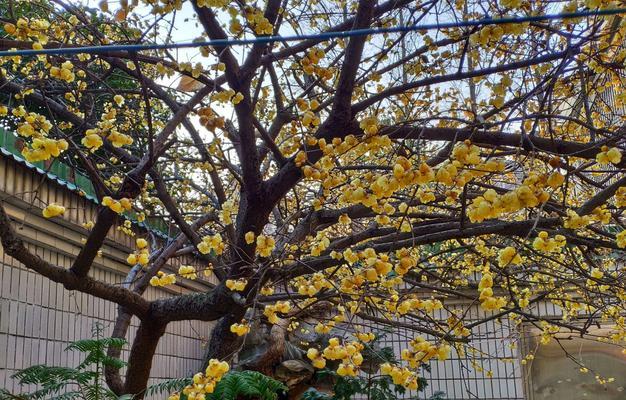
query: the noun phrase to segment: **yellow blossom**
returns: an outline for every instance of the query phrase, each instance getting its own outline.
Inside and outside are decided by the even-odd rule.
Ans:
[[[62,215],[65,211],[65,207],[57,204],[56,203],[52,203],[43,209],[42,214],[45,218],[52,218],[56,216]]]

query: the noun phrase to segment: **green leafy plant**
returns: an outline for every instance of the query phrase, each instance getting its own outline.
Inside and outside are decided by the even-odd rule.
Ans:
[[[93,329],[93,335],[92,339],[79,340],[68,345],[65,351],[78,351],[86,354],[84,359],[76,368],[41,365],[35,365],[22,370],[13,375],[21,385],[34,385],[38,388],[31,392],[12,394],[5,390],[0,391],[0,400],[119,400],[129,400],[133,396],[126,395],[120,397],[107,388],[103,381],[103,371],[105,366],[113,366],[119,369],[127,364],[123,360],[107,356],[106,352],[108,347],[123,347],[126,343],[124,339],[102,337],[103,326],[96,324]]]
[[[186,386],[192,384],[192,378],[180,378],[176,379],[170,379],[148,386],[144,393],[146,397],[154,395],[164,394],[168,394],[180,391]]]
[[[220,400],[235,400],[240,396],[251,399],[268,400],[275,400],[279,392],[287,390],[287,387],[280,382],[259,372],[253,371],[234,371],[224,376],[220,382],[216,385],[215,392],[210,395],[208,399]]]
[[[84,359],[76,368],[40,365],[31,366],[13,375],[21,385],[34,385],[38,388],[31,392],[14,394],[0,388],[0,400],[131,400],[134,396],[130,394],[118,396],[105,386],[103,379],[104,366],[112,366],[121,368],[127,365],[120,359],[107,356],[107,350],[110,346],[121,348],[126,344],[125,339],[102,337],[103,325],[95,324],[92,339],[80,340],[72,343],[64,350],[69,351],[78,351],[86,354]],[[286,391],[287,387],[275,379],[254,371],[231,371],[216,385],[214,393],[206,395],[206,400],[231,400],[242,399],[275,400],[280,392]],[[148,396],[179,391],[193,382],[191,378],[179,378],[168,380],[149,386],[144,394]],[[187,400],[186,395],[180,394],[180,400]]]
[[[243,399],[274,400],[278,398],[278,393],[286,391],[287,387],[282,383],[259,372],[258,371],[229,371],[216,386],[214,392],[206,395],[205,400],[232,400]],[[162,382],[148,387],[145,393],[149,395],[182,391],[184,387],[192,383],[192,378],[187,378],[183,379],[174,379]],[[187,400],[187,396],[182,392],[179,397],[180,400]]]

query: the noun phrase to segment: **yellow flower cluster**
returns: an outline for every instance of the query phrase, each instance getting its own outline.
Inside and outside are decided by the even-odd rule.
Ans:
[[[520,293],[519,300],[518,298],[518,303],[521,308],[523,308],[527,307],[530,303],[531,292],[529,288],[524,288]]]
[[[195,374],[193,377],[193,383],[185,387],[182,392],[188,400],[205,400],[207,394],[213,393],[216,385],[230,369],[228,363],[224,361],[220,361],[216,359],[211,359],[206,369],[204,374],[200,372]],[[178,394],[173,394],[167,400],[180,400],[180,395]]]
[[[29,147],[24,147],[21,152],[24,158],[30,162],[36,162],[50,159],[52,157],[57,157],[68,148],[68,142],[64,139],[57,140],[48,138],[47,136],[52,127],[52,125],[45,116],[31,112],[27,113],[23,105],[13,109],[12,114],[16,117],[24,120],[18,123],[16,131],[21,136],[33,139]]]
[[[269,20],[264,16],[262,11],[255,7],[247,7],[245,11],[245,16],[248,23],[254,30],[257,35],[271,35],[273,32],[273,27]]]
[[[614,147],[610,148],[607,146],[602,146],[600,152],[596,156],[596,161],[600,164],[608,164],[610,163],[615,164],[619,164],[621,161],[622,155],[618,148]]]
[[[626,187],[620,187],[617,191],[615,195],[615,206],[618,207],[626,207]]]
[[[443,304],[440,300],[434,299],[428,299],[424,300],[415,298],[411,298],[404,300],[397,305],[397,295],[392,295],[390,299],[386,301],[386,306],[389,311],[395,312],[400,315],[406,314],[415,310],[420,310],[429,313],[443,308]]]
[[[310,127],[317,127],[320,123],[321,121],[319,117],[313,111],[309,110],[305,111],[304,112],[300,118],[300,121],[303,127],[307,128]]]
[[[590,273],[590,276],[595,279],[602,279],[604,276],[604,272],[597,268],[593,268]]]
[[[434,179],[435,175],[431,168],[423,162],[417,170],[415,170],[411,162],[407,158],[400,156],[397,159],[393,167],[393,177],[399,182],[399,186],[402,187],[408,186],[414,184],[423,185],[430,182]],[[408,207],[404,202],[399,209],[400,212],[405,213]],[[388,213],[393,213],[393,208],[388,210],[382,210]],[[388,205],[383,206],[388,208]]]
[[[176,276],[173,274],[167,274],[162,271],[158,271],[156,276],[154,276],[149,280],[150,285],[157,287],[160,286],[162,287],[176,283]]]
[[[103,145],[103,140],[102,138],[106,136],[113,146],[118,148],[123,146],[132,144],[134,141],[129,135],[119,132],[118,128],[121,126],[117,121],[117,117],[118,113],[116,109],[112,109],[109,105],[106,112],[102,114],[101,119],[98,123],[96,128],[87,129],[84,136],[80,142],[91,151],[94,152]]]
[[[197,3],[198,7],[214,7],[216,8],[225,7],[231,2],[228,0],[197,0]]]
[[[73,71],[74,66],[71,61],[66,61],[61,64],[61,67],[54,66],[50,67],[50,76],[59,80],[62,80],[69,83],[75,81],[75,74]]]
[[[12,110],[13,115],[19,118],[23,118],[23,122],[19,123],[16,130],[19,135],[25,137],[31,137],[40,138],[46,136],[52,128],[52,124],[48,121],[46,117],[32,112],[27,113],[23,106],[20,106]]]
[[[391,197],[396,192],[401,189],[415,184],[422,185],[432,181],[436,175],[427,164],[423,163],[416,170],[407,159],[400,157],[394,167],[394,173],[387,175],[381,175],[371,180],[373,181],[369,186],[369,191],[364,188],[363,182],[359,179],[353,180],[350,185],[346,185],[340,197],[340,202],[355,204],[362,204],[368,207],[373,208],[379,204],[379,200]]]
[[[296,104],[298,108],[300,111],[313,110],[317,109],[320,105],[318,101],[314,99],[310,101],[310,102],[302,98],[297,98],[296,100]]]
[[[493,45],[499,41],[505,34],[519,35],[527,31],[529,23],[525,22],[523,23],[515,23],[499,25],[489,25],[484,27],[478,32],[472,35],[471,39],[473,43],[476,43],[484,47]],[[517,0],[510,0],[515,1]]]
[[[89,129],[85,131],[85,136],[81,139],[81,143],[88,149],[93,152],[100,148],[103,144],[103,140],[99,133],[101,131],[98,129]]]
[[[250,231],[244,235],[244,238],[247,244],[251,244],[255,242],[255,236],[254,232]]]
[[[427,362],[434,357],[441,361],[445,361],[449,358],[451,349],[449,345],[445,343],[443,343],[438,346],[427,341],[423,337],[419,336],[409,342],[409,348],[403,349],[401,355],[402,360],[407,361],[409,365],[409,367],[414,369],[423,363]]]
[[[364,261],[364,265],[360,272],[361,275],[371,282],[375,282],[386,276],[393,270],[393,264],[389,260],[389,255],[385,254],[377,254],[373,248],[367,248],[358,256]]]
[[[545,252],[551,252],[560,251],[562,247],[566,245],[566,238],[562,235],[557,235],[553,238],[549,238],[549,234],[545,231],[541,231],[538,235],[534,240],[532,245],[535,250]]]
[[[213,251],[218,255],[222,254],[225,248],[225,243],[223,242],[221,234],[217,233],[217,234],[209,236],[204,236],[201,241],[197,246],[198,250],[203,254],[207,254]]]
[[[105,196],[102,200],[102,205],[109,208],[118,214],[124,211],[130,211],[132,208],[132,203],[130,199],[126,198],[122,198],[118,200],[114,199],[109,196]]]
[[[316,240],[312,243],[310,251],[311,256],[319,256],[330,244],[330,240],[323,232],[319,232],[316,236]]]
[[[565,177],[559,172],[555,171],[549,175],[547,179],[547,185],[553,188],[557,188],[561,186],[564,182],[565,181]]]
[[[275,292],[274,287],[266,285],[267,286],[263,286],[260,290],[260,294],[266,296],[272,295]]]
[[[183,265],[179,267],[178,273],[181,277],[193,280],[197,279],[197,273],[196,269],[192,266],[187,265]]]
[[[68,148],[68,142],[64,139],[56,140],[44,137],[42,138],[36,138],[32,140],[31,148],[25,147],[21,153],[27,161],[32,162],[47,160],[53,157],[57,157]]]
[[[401,385],[410,390],[417,390],[419,385],[418,382],[418,376],[416,373],[405,367],[401,367],[387,363],[383,363],[380,367],[380,373],[383,375],[387,375],[391,377],[394,384],[397,385]]]
[[[479,147],[473,144],[469,140],[465,140],[465,141],[456,145],[453,149],[452,154],[452,158],[457,161],[461,163],[461,165],[476,165],[481,163],[480,151]]]
[[[498,265],[501,267],[505,267],[511,265],[517,265],[521,263],[522,259],[520,255],[514,247],[509,246],[500,250],[498,254]]]
[[[327,280],[322,273],[318,273],[313,274],[310,279],[302,278],[296,281],[295,284],[297,288],[299,294],[306,295],[310,297],[314,296],[323,288],[332,288],[332,283]]]
[[[42,214],[45,218],[51,218],[64,214],[65,210],[65,207],[57,204],[56,203],[52,203],[47,206],[43,209]]]
[[[318,322],[315,327],[314,331],[319,334],[328,334],[336,325],[335,321],[330,321],[326,323]]]
[[[603,224],[609,224],[611,218],[611,214],[610,211],[606,208],[606,204],[595,208],[592,212],[590,216],[591,220],[599,222]]]
[[[119,232],[120,231],[129,236],[135,236],[135,234],[132,229],[132,222],[129,220],[125,220],[124,223],[116,228]]]
[[[26,40],[33,39],[42,44],[46,44],[48,41],[48,37],[46,33],[50,26],[49,22],[43,19],[29,19],[21,17],[16,21],[16,24],[9,23],[5,23],[3,27],[6,33],[21,40]]]
[[[311,75],[315,73],[324,77],[326,77],[328,73],[326,69],[318,66],[319,61],[325,56],[324,50],[317,48],[313,48],[308,51],[306,56],[300,60],[300,64],[307,75]],[[330,75],[332,77],[332,71]]]
[[[523,184],[519,187],[502,195],[498,195],[495,190],[489,189],[480,196],[476,197],[468,207],[467,214],[471,222],[481,222],[486,219],[496,218],[505,213],[515,212],[527,207],[535,207],[549,199],[549,193],[544,191],[543,187],[547,182],[547,177],[531,173],[529,177],[524,180]]]
[[[237,204],[232,200],[228,200],[223,203],[222,206],[220,213],[220,218],[222,222],[226,225],[228,225],[232,224],[232,215],[237,213]]]
[[[237,18],[238,10],[233,8],[229,8],[229,11],[234,10],[235,11],[231,14],[231,18],[230,22],[229,27],[230,32],[236,36],[238,36],[242,33],[244,29],[241,23]]]
[[[214,133],[216,128],[224,128],[225,124],[225,119],[219,116],[214,112],[212,108],[208,107],[204,107],[199,110],[198,114],[200,117],[200,124],[210,131]]]
[[[577,229],[585,227],[591,223],[590,217],[586,215],[584,216],[580,216],[573,210],[567,210],[567,216],[564,221],[564,227],[571,229]]]
[[[123,146],[132,144],[134,141],[130,136],[119,132],[114,129],[108,134],[107,139],[111,142],[113,146],[118,148]]]
[[[463,325],[463,322],[453,313],[446,321],[448,326],[456,336],[461,337],[466,337],[470,335],[471,331]]]
[[[364,343],[368,343],[372,341],[376,338],[375,334],[371,332],[355,332],[354,335],[357,339]]]
[[[291,305],[289,301],[279,301],[272,305],[266,305],[264,309],[264,314],[268,319],[271,324],[276,324],[279,319],[277,313],[287,314],[291,309]]]
[[[407,273],[417,265],[417,260],[409,254],[409,250],[404,248],[396,251],[396,255],[399,259],[394,268],[394,270],[398,275],[402,276]]]
[[[227,279],[225,283],[225,285],[229,290],[236,291],[242,291],[246,288],[247,284],[247,279],[243,278],[240,278],[235,280],[231,279]]]
[[[256,252],[262,257],[269,257],[274,249],[275,247],[275,242],[274,238],[266,236],[262,234],[256,237]]]
[[[522,3],[522,0],[501,0],[500,3],[503,7],[510,8],[517,8],[521,7]]]
[[[211,96],[211,100],[222,103],[227,103],[229,102],[236,106],[239,103],[244,99],[243,94],[239,92],[235,93],[234,89],[228,89],[216,93]]]
[[[376,117],[377,116],[368,116],[360,121],[359,125],[362,130],[363,128],[363,130],[367,136],[374,135],[378,132],[378,121]],[[395,173],[395,168],[394,171]]]
[[[350,217],[346,214],[343,214],[339,217],[338,222],[342,224],[347,225],[351,223],[351,221]]]
[[[363,361],[363,357],[361,353],[364,347],[360,342],[353,341],[345,345],[341,345],[339,338],[330,338],[328,344],[320,356],[327,360],[341,360],[336,372],[341,376],[356,376]],[[314,348],[308,350],[307,357],[315,362],[319,365],[326,364],[318,360],[320,357],[319,352]]]
[[[546,321],[541,321],[540,324],[542,329],[542,333],[540,339],[540,344],[545,345],[549,343],[554,335],[560,331],[560,329],[558,326],[551,324]]]
[[[626,246],[626,230],[624,230],[622,231],[616,235],[616,242],[619,248],[625,248]]]
[[[492,288],[493,284],[493,276],[489,271],[485,271],[479,283],[478,290],[480,294],[479,299],[483,308],[488,311],[498,310],[506,305],[506,299],[503,297],[494,297]]]
[[[115,95],[113,98],[114,103],[119,107],[120,107],[124,104],[125,100],[124,97],[118,94],[119,95]]]
[[[136,240],[136,244],[138,251],[132,253],[128,256],[126,261],[131,265],[139,264],[143,266],[147,265],[149,261],[149,254],[148,243],[144,238],[140,238]]]
[[[309,348],[307,351],[307,356],[312,362],[312,364],[315,368],[322,369],[326,366],[326,361],[322,356],[318,349],[313,348]]]
[[[240,323],[235,323],[230,326],[230,331],[238,336],[242,336],[245,335],[250,332],[250,325],[244,320]]]

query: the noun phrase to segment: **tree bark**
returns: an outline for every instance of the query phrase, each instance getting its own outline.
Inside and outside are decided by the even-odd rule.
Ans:
[[[124,386],[124,393],[133,394],[135,399],[139,400],[143,399],[149,378],[152,364],[157,345],[160,339],[165,332],[168,323],[156,321],[151,321],[145,320],[141,322],[131,349]]]
[[[118,338],[125,338],[133,315],[119,305],[118,307],[118,314],[111,337]],[[121,377],[119,369],[118,369],[108,365],[105,368],[105,380],[111,390],[118,395],[122,395],[124,391],[124,382]],[[115,358],[120,358],[121,354],[121,347],[108,347],[107,356]]]
[[[231,361],[242,343],[242,338],[238,336],[230,331],[230,326],[235,323],[239,323],[243,318],[245,314],[245,308],[242,307],[227,315],[220,319],[212,331],[208,347],[203,364],[203,370],[208,364],[209,360],[214,358],[220,360]]]

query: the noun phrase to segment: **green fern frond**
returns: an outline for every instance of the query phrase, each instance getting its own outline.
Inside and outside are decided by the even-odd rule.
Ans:
[[[173,392],[181,391],[184,387],[192,383],[192,378],[180,378],[178,379],[171,379],[151,385],[145,390],[145,395],[149,396],[157,394],[169,394]]]
[[[232,371],[225,375],[220,382],[216,385],[215,390],[208,398],[212,400],[235,400],[240,396],[246,398],[264,400],[276,400],[278,392],[287,390],[286,386],[280,382],[272,378],[255,371]]]
[[[25,397],[21,395],[14,395],[4,389],[0,389],[0,400],[29,400]]]
[[[75,382],[81,384],[85,384],[94,378],[95,373],[90,371],[79,371],[75,368],[63,367],[58,367],[42,365],[35,365],[22,370],[14,374],[12,377],[20,382],[20,384],[26,385],[30,384],[37,385],[46,385],[55,382]]]
[[[250,382],[250,386],[258,390],[258,394],[261,399],[274,399],[277,397],[277,393],[282,391],[286,391],[287,387],[280,382],[260,373],[253,371],[244,371],[246,378]]]
[[[227,400],[235,400],[240,392],[241,391],[250,392],[249,388],[244,388],[245,383],[242,383],[237,373],[231,373],[224,376],[221,381],[217,384],[214,391],[209,398],[216,400],[220,399]]]
[[[83,398],[86,400],[117,400],[118,396],[110,390],[104,385],[90,385],[85,387],[83,391]]]
[[[42,388],[31,393],[23,395],[25,399],[34,400],[46,400],[52,398],[68,386],[66,383],[54,383],[52,384],[46,385]]]
[[[127,363],[117,358],[110,357],[105,353],[109,347],[116,347],[120,348],[126,344],[126,340],[119,338],[111,338],[101,337],[103,328],[97,325],[94,329],[94,339],[87,339],[74,342],[67,346],[66,351],[78,351],[86,354],[84,360],[75,368],[40,365],[32,366],[22,370],[12,376],[23,385],[34,385],[38,388],[33,392],[14,395],[5,390],[0,391],[0,400],[121,400],[104,384],[102,374],[105,366],[112,366],[116,368],[123,368]]]
[[[82,399],[83,397],[81,392],[77,391],[71,391],[69,392],[64,393],[54,396],[55,397],[46,398],[46,400],[71,400]]]
[[[87,353],[105,349],[109,347],[121,348],[128,343],[124,338],[105,337],[107,338],[93,339],[85,339],[76,341],[69,344],[66,348],[66,350],[76,350]]]

